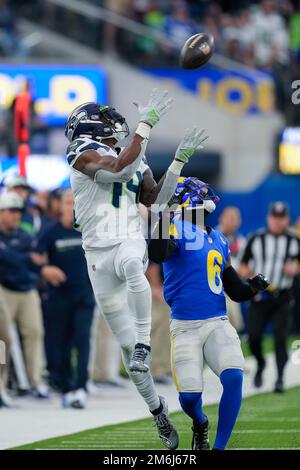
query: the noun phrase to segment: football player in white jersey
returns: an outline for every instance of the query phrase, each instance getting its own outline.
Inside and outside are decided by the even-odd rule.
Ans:
[[[140,118],[136,131],[127,147],[122,149],[117,146],[118,142],[129,135],[129,129],[125,119],[113,108],[95,103],[86,103],[76,108],[68,118],[65,133],[70,143],[67,152],[67,158],[71,168],[71,184],[75,197],[75,223],[80,226],[89,274],[96,300],[111,328],[120,343],[124,364],[131,378],[153,415],[161,439],[168,448],[175,449],[178,445],[178,435],[168,416],[165,400],[157,395],[150,372],[151,351],[150,344],[151,316],[151,290],[144,273],[147,267],[148,259],[146,242],[142,233],[138,203],[139,201],[148,207],[154,204],[162,208],[169,201],[175,190],[178,177],[184,165],[205,139],[202,130],[188,130],[176,152],[174,160],[159,183],[156,183],[144,156],[151,129],[168,110],[172,101],[166,92],[161,93],[154,89],[146,106],[137,105]]]

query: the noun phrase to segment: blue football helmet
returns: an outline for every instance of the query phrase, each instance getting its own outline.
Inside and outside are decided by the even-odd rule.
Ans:
[[[80,137],[88,137],[94,140],[99,141],[109,138],[115,138],[118,142],[129,135],[129,129],[124,117],[117,112],[114,108],[93,102],[88,102],[76,107],[69,116],[65,128],[65,135],[70,142]]]
[[[216,209],[216,205],[220,199],[211,186],[195,177],[179,177],[177,186],[175,192],[175,200],[177,197],[180,202],[178,209],[180,210],[184,208],[192,209],[200,206],[204,208],[207,212],[211,213]]]

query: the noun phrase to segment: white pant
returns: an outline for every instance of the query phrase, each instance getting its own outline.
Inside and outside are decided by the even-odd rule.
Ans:
[[[97,303],[121,347],[123,361],[129,375],[151,411],[157,409],[161,403],[154,386],[153,380],[150,372],[129,372],[129,365],[136,342],[145,342],[139,338],[150,338],[151,318],[151,293],[149,284],[143,273],[147,268],[148,260],[147,248],[145,240],[132,240],[128,239],[113,247],[101,248],[86,252],[86,256],[89,275]],[[129,307],[130,295],[137,298],[136,305]]]
[[[124,264],[129,260],[134,258],[141,260],[144,266],[144,272],[146,271],[148,263],[147,245],[144,239],[131,240],[127,239],[119,244],[112,246],[86,251],[86,256],[88,271],[96,300],[105,316],[109,312],[114,312],[122,308],[127,299],[127,295],[126,282],[124,274]]]
[[[173,319],[170,324],[171,338],[171,362],[173,375],[176,387],[179,392],[187,391],[203,392],[203,367],[204,359],[218,377],[224,370],[232,368],[243,369],[244,365],[244,359],[238,335],[226,317],[217,317],[212,319],[195,321],[189,320],[185,321]]]

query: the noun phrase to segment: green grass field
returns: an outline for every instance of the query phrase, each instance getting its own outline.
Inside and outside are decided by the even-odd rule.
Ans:
[[[230,440],[228,449],[300,449],[300,387],[295,387],[280,396],[272,393],[262,394],[244,399],[239,418]],[[152,419],[150,418],[117,425],[107,426],[65,436],[37,442],[17,448],[18,449],[74,449],[83,450],[140,449],[163,449],[155,430]],[[191,441],[191,420],[181,412],[171,414],[180,436],[180,449],[189,449]],[[205,407],[205,411],[209,418],[210,424],[210,442],[213,443],[216,430],[218,407],[214,405]]]

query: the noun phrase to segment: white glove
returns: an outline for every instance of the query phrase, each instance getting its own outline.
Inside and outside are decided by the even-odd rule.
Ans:
[[[206,129],[202,129],[198,130],[195,126],[193,129],[187,129],[184,136],[177,149],[175,155],[175,161],[181,162],[182,164],[186,164],[197,149],[203,148],[202,143],[209,137],[204,135]]]
[[[133,103],[137,108],[140,115],[140,121],[145,123],[152,127],[157,124],[161,117],[170,109],[173,99],[168,97],[168,91],[160,92],[155,88],[152,92],[150,96],[149,102],[144,106],[135,102]]]

